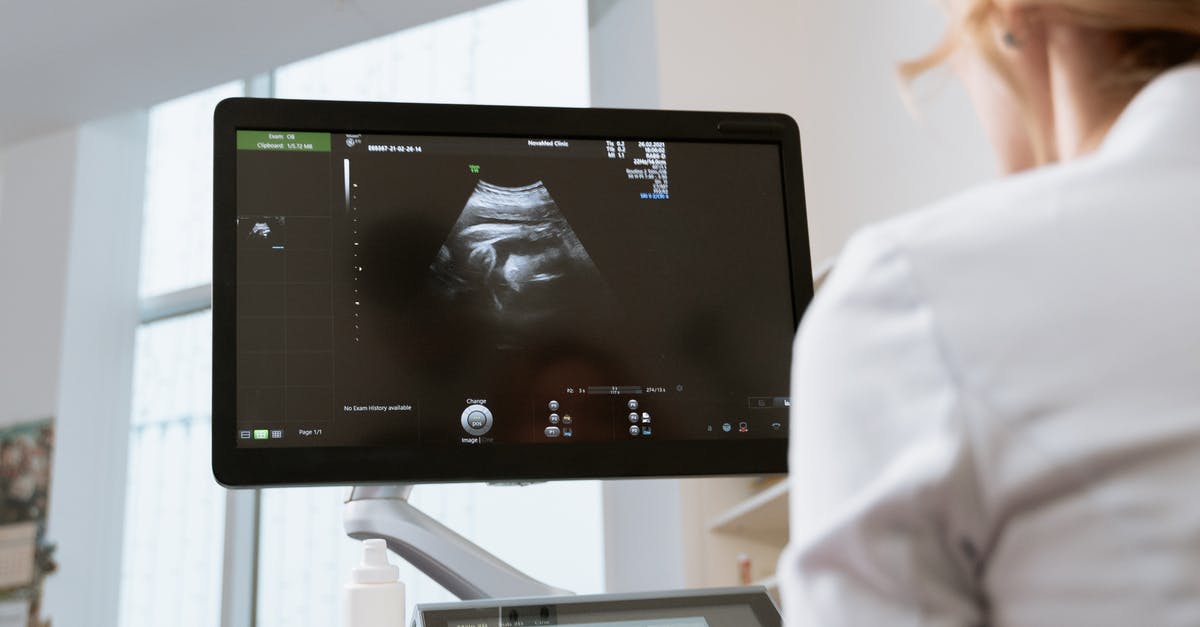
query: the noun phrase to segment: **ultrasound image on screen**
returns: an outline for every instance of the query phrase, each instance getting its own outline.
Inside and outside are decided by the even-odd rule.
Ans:
[[[778,148],[768,145],[644,141],[410,136],[333,134],[330,141],[292,152],[275,152],[271,141],[248,142],[238,155],[239,446],[476,446],[784,437],[793,312]]]
[[[479,324],[490,326],[498,348],[517,348],[529,345],[529,335],[550,322],[561,324],[600,317],[612,308],[611,295],[593,260],[541,181],[520,187],[504,187],[480,180],[429,268],[434,291],[448,307],[474,312]]]
[[[282,249],[286,242],[286,218],[281,216],[253,216],[239,219],[240,240],[239,245],[244,249]]]

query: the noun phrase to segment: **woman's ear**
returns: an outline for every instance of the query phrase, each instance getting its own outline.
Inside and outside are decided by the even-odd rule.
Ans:
[[[997,3],[997,34],[1002,51],[1007,56],[1024,58],[1026,63],[1033,60],[1038,60],[1046,48],[1046,32],[1039,8],[1024,6],[1019,3]]]

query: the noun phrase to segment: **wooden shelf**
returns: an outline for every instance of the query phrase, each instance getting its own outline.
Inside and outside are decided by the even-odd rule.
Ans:
[[[683,480],[681,492],[688,521],[694,521],[685,526],[687,586],[694,587],[737,586],[745,572],[742,560],[748,559],[750,563],[749,580],[759,582],[775,595],[773,575],[781,553],[788,540],[788,490],[786,477],[773,476],[762,478],[743,477]]]
[[[780,481],[730,508],[714,518],[708,524],[708,530],[716,533],[740,535],[781,544],[786,543],[788,531],[788,485],[786,481]]]

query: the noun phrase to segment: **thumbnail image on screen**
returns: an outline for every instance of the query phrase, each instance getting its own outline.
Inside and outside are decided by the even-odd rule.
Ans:
[[[238,446],[389,446],[419,443],[459,446],[786,437],[788,370],[794,321],[779,150],[772,144],[680,142],[622,139],[419,136],[240,130],[237,139],[237,431]]]

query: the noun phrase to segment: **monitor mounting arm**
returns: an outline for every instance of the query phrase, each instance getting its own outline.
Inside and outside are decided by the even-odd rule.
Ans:
[[[558,596],[572,593],[538,581],[519,571],[419,510],[408,501],[413,484],[382,486],[357,486],[352,489],[345,503],[343,517],[345,532],[354,539],[380,538],[385,540],[389,548],[460,599],[469,600],[488,598]]]

